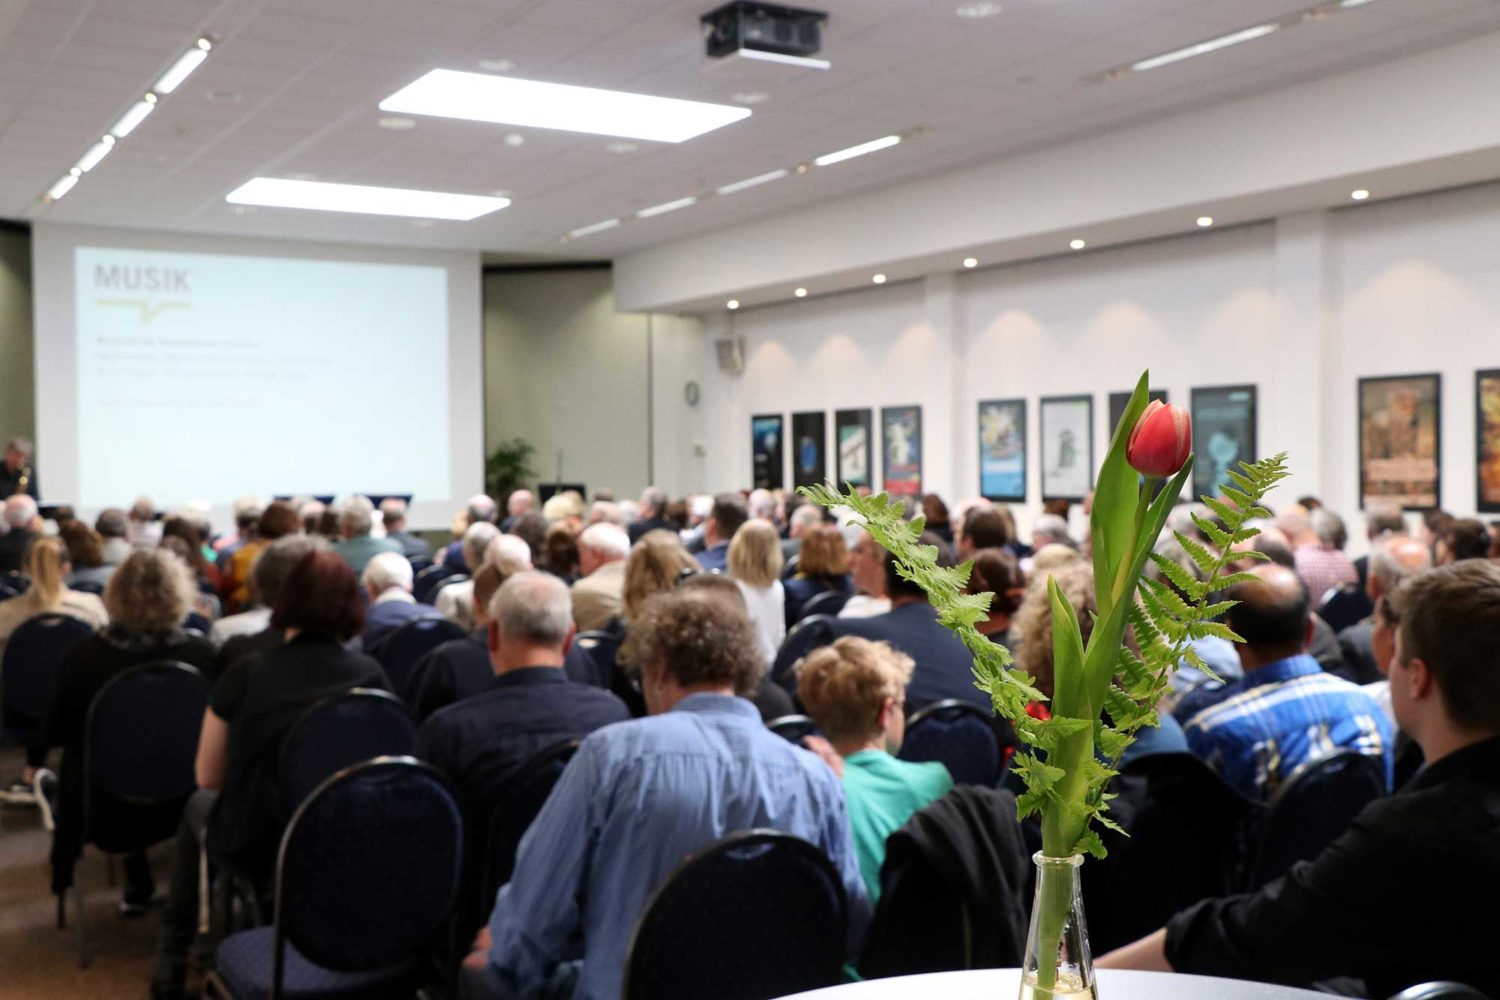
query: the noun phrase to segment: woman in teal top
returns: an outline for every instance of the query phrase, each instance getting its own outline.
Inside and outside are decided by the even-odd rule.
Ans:
[[[798,665],[797,693],[837,755],[830,761],[841,774],[858,863],[873,904],[878,898],[887,837],[919,810],[951,790],[953,781],[943,764],[905,762],[893,756],[905,735],[904,693],[913,669],[913,660],[885,643],[848,636],[809,654]]]

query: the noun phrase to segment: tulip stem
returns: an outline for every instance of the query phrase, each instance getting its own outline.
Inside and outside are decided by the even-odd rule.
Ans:
[[[1117,604],[1123,599],[1128,580],[1129,571],[1134,562],[1136,548],[1140,538],[1153,494],[1159,481],[1159,477],[1146,476],[1138,496],[1138,500],[1130,536],[1127,543],[1120,552],[1120,560],[1111,594],[1113,604]]]

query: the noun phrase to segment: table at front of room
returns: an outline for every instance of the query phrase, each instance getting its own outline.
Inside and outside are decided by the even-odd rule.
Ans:
[[[872,980],[796,994],[780,1000],[1016,1000],[1019,984],[1019,969],[995,969],[940,973]],[[1289,1000],[1326,999],[1326,995],[1302,989],[1246,981],[1164,973],[1096,969],[1098,1000]]]

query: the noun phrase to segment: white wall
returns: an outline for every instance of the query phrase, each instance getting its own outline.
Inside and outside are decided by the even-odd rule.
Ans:
[[[1456,514],[1474,511],[1474,370],[1500,366],[1500,184],[1333,212],[1308,212],[1261,224],[1116,249],[1078,254],[740,311],[728,322],[745,340],[747,364],[743,376],[713,376],[720,403],[710,415],[711,436],[728,456],[710,473],[714,486],[749,482],[749,417],[753,413],[920,403],[924,415],[925,486],[952,500],[978,493],[976,403],[983,398],[1028,397],[1029,503],[1016,506],[1024,524],[1040,510],[1038,397],[1089,392],[1095,396],[1095,463],[1107,445],[1107,393],[1128,389],[1146,366],[1175,402],[1189,403],[1191,387],[1246,382],[1258,385],[1259,453],[1288,452],[1295,477],[1280,490],[1280,503],[1311,492],[1350,518],[1351,535],[1359,534],[1355,382],[1358,376],[1439,370],[1443,373],[1443,504]],[[713,332],[727,333],[722,317]]]

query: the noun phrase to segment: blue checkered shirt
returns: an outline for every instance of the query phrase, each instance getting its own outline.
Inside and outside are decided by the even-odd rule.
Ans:
[[[1382,758],[1388,787],[1392,781],[1393,737],[1391,724],[1376,702],[1359,687],[1323,671],[1315,659],[1303,653],[1262,667],[1219,689],[1217,702],[1195,713],[1183,726],[1190,749],[1217,769],[1226,780],[1245,795],[1262,800],[1269,800],[1299,766],[1345,748]]]

